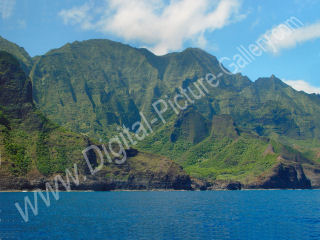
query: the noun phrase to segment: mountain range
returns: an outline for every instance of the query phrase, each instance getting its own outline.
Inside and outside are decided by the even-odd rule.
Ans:
[[[299,92],[287,85],[275,76],[260,78],[253,82],[245,75],[223,72],[217,58],[200,49],[190,48],[180,52],[157,56],[146,49],[136,48],[108,40],[100,39],[69,43],[40,56],[30,57],[24,49],[0,37],[0,71],[1,141],[2,164],[0,168],[1,189],[20,189],[45,188],[45,181],[52,181],[54,174],[62,174],[76,162],[79,166],[79,172],[88,179],[76,187],[80,189],[108,190],[113,189],[151,189],[158,188],[181,189],[300,188],[320,188],[320,95]],[[82,155],[82,150],[93,144],[100,146],[119,133],[120,129],[128,127],[133,137],[136,133],[132,125],[145,119],[156,119],[146,137],[126,149],[129,159],[122,165],[106,163],[96,176],[91,176]],[[204,79],[209,73],[219,76],[219,85],[212,87],[199,84],[199,79]],[[189,100],[189,105],[179,111],[170,105],[178,94],[180,98],[179,103]],[[192,92],[192,99],[182,98],[182,92],[185,88]],[[98,165],[98,155],[92,151],[91,160]],[[158,101],[158,111],[164,111],[162,120],[154,107]]]

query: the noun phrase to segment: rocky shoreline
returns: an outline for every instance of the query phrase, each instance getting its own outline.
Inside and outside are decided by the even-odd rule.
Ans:
[[[113,170],[112,174],[118,173],[118,175],[110,175],[110,170],[102,170],[93,176],[82,171],[78,176],[78,182],[74,182],[69,176],[70,187],[61,182],[56,180],[55,176],[47,177],[39,175],[34,175],[23,177],[16,177],[12,175],[7,171],[0,170],[0,191],[29,191],[37,189],[46,190],[48,184],[54,189],[58,187],[59,191],[133,191],[184,190],[199,191],[222,190],[236,190],[277,189],[320,189],[320,167],[317,165],[303,164],[291,161],[282,160],[275,164],[273,168],[258,177],[253,181],[246,183],[231,180],[227,181],[219,180],[212,181],[199,179],[191,177],[179,166],[171,162],[162,161],[168,165],[157,170],[150,167],[149,169],[140,171],[133,167],[133,163],[129,157],[128,165],[117,170]],[[136,157],[144,156],[143,153],[137,153]],[[67,179],[63,175],[61,179]]]
[[[320,189],[319,185],[314,187],[308,184],[288,187],[279,187],[279,184],[272,185],[268,185],[265,183],[261,185],[255,184],[246,185],[239,182],[224,181],[202,182],[197,179],[193,179],[190,182],[186,179],[178,184],[172,183],[166,187],[164,183],[155,183],[137,182],[133,183],[125,182],[105,181],[93,180],[92,179],[84,183],[80,183],[79,185],[71,184],[70,190],[66,189],[63,185],[59,184],[59,191],[64,192],[68,192],[87,191],[91,192],[98,191],[215,191],[228,190],[232,191],[237,190],[305,190]],[[55,183],[53,180],[47,181],[43,179],[31,182],[25,179],[19,179],[6,186],[2,184],[0,187],[0,192],[19,192],[40,190],[45,191],[46,189],[46,183],[49,183],[53,187]]]

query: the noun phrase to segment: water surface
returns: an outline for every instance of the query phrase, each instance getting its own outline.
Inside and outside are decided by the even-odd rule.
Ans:
[[[29,208],[29,222],[24,222],[14,204],[18,202],[24,208],[24,197],[28,195],[33,202],[33,193],[0,193],[0,239],[122,239],[212,239],[275,239],[279,240],[286,239],[311,239],[320,240],[320,191],[218,191],[214,192],[82,192],[60,193],[60,200],[56,201],[51,195],[51,207],[46,207],[42,200],[38,196],[39,211],[36,217]]]

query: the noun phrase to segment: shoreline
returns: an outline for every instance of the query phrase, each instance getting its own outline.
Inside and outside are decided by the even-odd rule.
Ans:
[[[135,190],[123,189],[102,191],[86,190],[79,190],[61,191],[59,190],[58,192],[74,193],[75,192],[207,192],[224,191],[228,192],[239,191],[304,191],[308,190],[309,191],[315,191],[320,190],[320,188],[316,188],[312,189],[250,189],[232,190],[224,189],[204,190],[197,190],[199,189],[193,190],[185,190],[165,189],[161,189],[141,190]],[[36,190],[0,190],[0,193],[26,193],[30,192],[31,193],[38,190],[39,189],[34,189]],[[46,190],[41,190],[41,192],[46,192]]]

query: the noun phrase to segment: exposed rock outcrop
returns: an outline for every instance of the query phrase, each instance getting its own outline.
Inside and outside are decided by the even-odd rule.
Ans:
[[[161,189],[184,190],[192,190],[190,177],[185,173],[181,167],[166,158],[155,156],[151,154],[140,153],[136,150],[130,150],[129,152],[133,156],[128,158],[127,162],[122,165],[108,165],[93,175],[87,174],[88,171],[84,171],[84,169],[79,169],[78,174],[79,184],[74,183],[71,177],[69,175],[71,190],[89,190],[98,191],[121,190],[150,190]],[[45,190],[48,182],[55,190],[56,182],[58,182],[59,190],[64,191],[67,190],[60,181],[56,181],[55,178],[58,174],[47,177],[43,176],[40,174],[31,174],[27,177],[15,177],[3,168],[0,172],[0,177],[1,181],[0,188],[1,191],[10,190],[29,190],[40,189]],[[66,181],[67,178],[63,175],[61,175],[62,179]],[[71,175],[75,177],[74,172],[70,169]]]
[[[271,171],[264,175],[259,177],[256,182],[246,185],[245,188],[254,189],[260,188],[265,189],[308,189],[312,188],[311,182],[305,174],[304,169],[301,164],[292,162],[279,162]]]
[[[203,191],[208,190],[240,190],[242,189],[242,185],[240,182],[236,181],[225,181],[221,180],[211,181],[202,180],[194,178],[192,178],[192,188],[195,190],[199,190]]]

